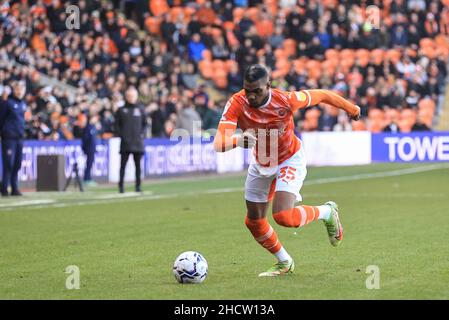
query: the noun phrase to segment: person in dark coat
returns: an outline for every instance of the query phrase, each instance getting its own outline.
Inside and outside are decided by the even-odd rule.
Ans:
[[[132,86],[125,91],[125,98],[126,102],[124,106],[118,109],[116,113],[116,133],[121,139],[120,151],[121,157],[121,161],[119,187],[119,192],[124,194],[124,179],[126,164],[131,153],[134,159],[136,176],[135,185],[135,192],[141,192],[141,167],[140,163],[144,152],[144,138],[146,126],[146,117],[143,106],[138,103],[138,90]]]
[[[26,85],[24,81],[15,81],[12,85],[12,94],[5,91],[0,99],[0,129],[2,156],[3,171],[1,192],[2,196],[9,196],[8,188],[11,184],[11,195],[16,196],[21,196],[18,186],[18,173],[21,167],[22,159],[23,140],[25,131],[25,112],[27,107],[24,98],[26,91]]]
[[[87,186],[94,186],[96,183],[92,179],[91,173],[95,158],[97,139],[96,117],[89,117],[83,114],[80,118],[80,127],[82,127],[82,135],[81,139],[82,145],[82,149],[86,157],[86,165],[84,175],[84,181]]]

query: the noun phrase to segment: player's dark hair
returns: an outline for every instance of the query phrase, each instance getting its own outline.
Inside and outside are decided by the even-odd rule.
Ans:
[[[253,82],[257,81],[266,77],[268,77],[268,72],[266,68],[262,65],[258,64],[253,64],[255,65],[250,65],[246,70],[244,76],[245,81],[249,82]]]

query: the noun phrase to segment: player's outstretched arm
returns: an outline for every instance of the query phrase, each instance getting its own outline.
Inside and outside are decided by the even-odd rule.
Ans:
[[[322,102],[344,110],[348,113],[351,119],[355,120],[359,120],[360,116],[360,107],[352,103],[335,93],[329,90],[321,89],[313,89],[311,90],[307,90],[296,92],[290,96],[290,101],[294,111],[298,109],[310,106],[316,105]]]
[[[235,134],[236,129],[236,125],[220,122],[217,131],[217,133],[214,139],[214,148],[216,152],[225,152],[234,148],[238,146],[245,148],[251,148],[255,146],[257,140],[255,136],[249,132],[245,132],[242,134]]]

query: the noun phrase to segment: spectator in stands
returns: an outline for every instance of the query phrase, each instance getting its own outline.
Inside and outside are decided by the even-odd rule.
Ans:
[[[423,123],[421,118],[419,114],[418,115],[417,120],[415,124],[413,125],[412,130],[413,131],[431,131],[431,129],[424,123]]]
[[[188,135],[197,137],[201,135],[201,131],[202,123],[201,118],[199,114],[191,104],[186,104],[178,103],[177,105],[178,115],[176,124],[177,128],[185,130]]]
[[[202,41],[201,43],[201,40],[200,35],[197,33],[193,35],[192,39],[189,43],[188,45],[189,49],[189,54],[190,58],[197,62],[203,59],[203,58],[202,54],[206,47]]]
[[[386,121],[387,125],[383,128],[383,132],[395,133],[399,133],[400,129],[398,125],[399,117],[399,112],[396,110],[398,109],[388,108],[385,113],[386,117]]]
[[[350,121],[346,113],[344,112],[339,112],[339,114],[337,118],[337,123],[334,125],[333,130],[334,131],[340,132],[343,131],[352,131],[352,126]]]
[[[227,103],[224,101],[218,101],[215,105],[214,101],[210,100],[208,106],[208,108],[205,113],[202,122],[202,129],[205,130],[212,129],[216,129],[221,118],[222,110],[222,109],[218,107],[220,104],[223,106]]]
[[[124,91],[130,84],[140,89],[145,107],[156,102],[164,116],[152,120],[152,128],[164,135],[171,131],[175,125],[176,115],[171,112],[179,96],[183,96],[186,89],[194,90],[201,83],[205,82],[214,104],[238,90],[241,73],[249,63],[264,63],[273,70],[274,80],[281,88],[291,86],[296,89],[311,88],[319,86],[333,88],[352,97],[366,116],[369,108],[387,106],[401,109],[412,88],[419,102],[428,94],[437,104],[444,89],[448,51],[447,38],[449,27],[449,9],[443,2],[418,0],[385,2],[381,4],[380,29],[373,29],[363,17],[365,9],[354,2],[336,2],[336,7],[329,7],[328,1],[281,1],[265,7],[257,6],[257,1],[239,1],[245,9],[241,18],[234,2],[218,0],[200,5],[193,1],[179,5],[171,0],[156,7],[152,1],[128,1],[126,6],[120,6],[120,1],[111,2],[94,0],[90,1],[81,0],[78,4],[81,12],[81,29],[73,31],[65,29],[65,9],[71,2],[39,1],[31,6],[19,1],[8,2],[2,10],[0,22],[0,61],[16,61],[26,67],[14,67],[9,63],[0,67],[0,85],[8,84],[12,80],[22,78],[26,80],[31,114],[27,119],[27,137],[70,139],[69,135],[60,131],[74,130],[71,125],[79,112],[89,112],[93,105],[89,103],[95,96],[108,100],[101,103],[98,112],[101,124],[112,122],[104,119],[122,105]],[[59,91],[46,83],[36,70],[58,81],[77,87],[81,90],[74,99],[67,97],[68,90]],[[230,59],[236,62],[235,68],[226,60],[225,67],[226,79],[215,77],[216,59]],[[363,77],[355,89],[347,75],[355,65]],[[173,89],[179,94],[168,103],[158,103],[162,96],[170,94]],[[383,50],[369,53],[368,62],[360,58],[360,48]],[[384,86],[391,88],[390,103],[386,105],[381,92]],[[261,28],[261,22],[268,19],[272,27]],[[419,74],[418,89],[415,83],[414,76]],[[52,112],[58,112],[60,116],[51,118]],[[290,48],[286,39],[295,41]],[[188,7],[196,7],[195,13]],[[141,32],[144,25],[147,32]],[[44,90],[39,90],[45,82]],[[146,93],[145,86],[151,89]]]

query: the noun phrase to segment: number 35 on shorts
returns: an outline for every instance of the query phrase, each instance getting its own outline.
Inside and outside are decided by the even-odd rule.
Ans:
[[[277,179],[280,181],[282,181],[288,184],[291,181],[295,180],[296,176],[296,173],[297,169],[293,167],[289,166],[284,166],[279,169],[279,173]]]

